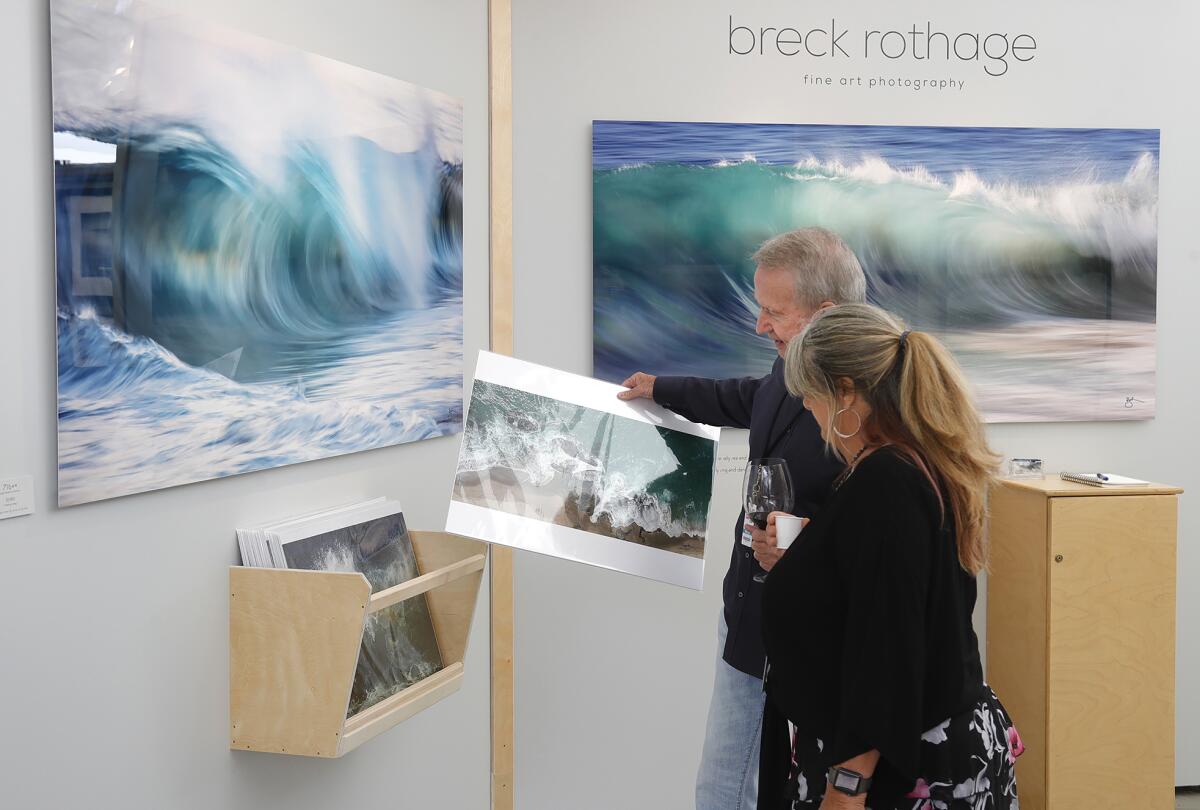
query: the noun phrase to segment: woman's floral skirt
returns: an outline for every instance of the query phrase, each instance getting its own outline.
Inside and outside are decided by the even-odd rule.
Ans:
[[[993,691],[988,687],[983,698],[972,710],[948,719],[922,735],[921,761],[923,773],[905,798],[880,800],[868,793],[867,810],[1019,810],[1014,765],[1024,748],[1017,730]],[[807,769],[804,762],[821,762],[822,740],[794,739],[792,778],[796,780],[792,788],[793,810],[806,810],[819,807],[826,787],[825,773],[819,768]]]

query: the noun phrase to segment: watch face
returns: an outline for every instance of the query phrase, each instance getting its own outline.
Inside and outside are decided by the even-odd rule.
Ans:
[[[860,777],[846,772],[842,770],[836,770],[834,776],[834,787],[842,792],[851,793],[857,791],[860,781]]]

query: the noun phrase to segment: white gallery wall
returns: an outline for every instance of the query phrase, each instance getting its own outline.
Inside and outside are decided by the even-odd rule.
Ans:
[[[48,9],[46,0],[10,0],[0,9],[0,70],[4,76],[5,120],[0,145],[8,166],[0,208],[5,257],[0,290],[0,477],[33,475],[37,513],[0,524],[0,806],[24,810],[74,808],[160,809],[385,807],[451,810],[488,807],[490,786],[488,589],[481,589],[461,691],[337,761],[228,751],[228,566],[236,560],[235,528],[383,494],[401,500],[412,529],[441,529],[459,444],[455,436],[58,510],[55,505],[55,317]],[[487,23],[485,0],[402,2],[295,0],[162,0],[159,5],[456,96],[465,103],[465,339],[469,359],[488,342]]]
[[[1200,784],[1200,698],[1190,686],[1200,681],[1200,638],[1191,629],[1200,618],[1200,512],[1194,506],[1200,487],[1195,457],[1200,445],[1200,381],[1196,373],[1195,307],[1200,298],[1200,252],[1195,245],[1196,188],[1200,187],[1200,119],[1191,100],[1200,62],[1191,37],[1200,25],[1200,6],[1156,0],[1135,5],[1115,1],[1050,3],[1019,0],[1007,4],[831,2],[673,0],[590,2],[582,0],[513,0],[516,355],[528,360],[583,374],[591,373],[591,122],[596,119],[903,125],[1159,128],[1162,136],[1159,210],[1157,418],[1147,422],[992,425],[993,446],[1008,456],[1042,456],[1049,470],[1102,469],[1182,485],[1179,540],[1177,783]],[[689,808],[713,674],[716,623],[736,512],[738,475],[725,474],[713,510],[704,591],[696,592],[517,552],[517,790],[520,809]],[[738,26],[810,29],[837,21],[861,48],[862,31],[934,27],[944,32],[1031,34],[1038,45],[1033,58],[992,79],[980,65],[859,57],[838,62],[772,54],[739,57],[728,52],[729,15]],[[839,86],[840,76],[956,79],[962,90],[915,90]],[[745,436],[729,432],[721,450],[735,470],[745,450]],[[832,75],[833,87],[805,87],[804,74]]]

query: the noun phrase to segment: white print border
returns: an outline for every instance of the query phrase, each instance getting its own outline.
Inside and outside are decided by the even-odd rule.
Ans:
[[[715,442],[720,441],[720,428],[693,423],[647,399],[639,399],[627,402],[616,398],[619,392],[626,390],[623,386],[549,368],[513,358],[480,350],[474,379],[504,386],[540,396],[708,439]]]
[[[602,535],[452,500],[447,517],[446,531],[452,533],[635,575],[700,591],[703,585],[704,560]]]

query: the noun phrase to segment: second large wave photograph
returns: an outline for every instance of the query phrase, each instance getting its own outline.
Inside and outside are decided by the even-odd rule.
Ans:
[[[778,355],[769,340],[756,335],[752,253],[766,239],[798,227],[821,226],[837,232],[857,253],[868,279],[868,299],[944,340],[964,367],[988,422],[1148,419],[1155,413],[1155,390],[1159,134],[1158,130],[869,126],[614,121],[593,122],[593,374],[616,383],[635,371],[714,377],[762,376]]]
[[[52,26],[57,275],[58,434],[59,505],[66,506],[452,434],[461,430],[463,383],[463,102],[440,92],[157,8],[139,1],[53,0]]]

